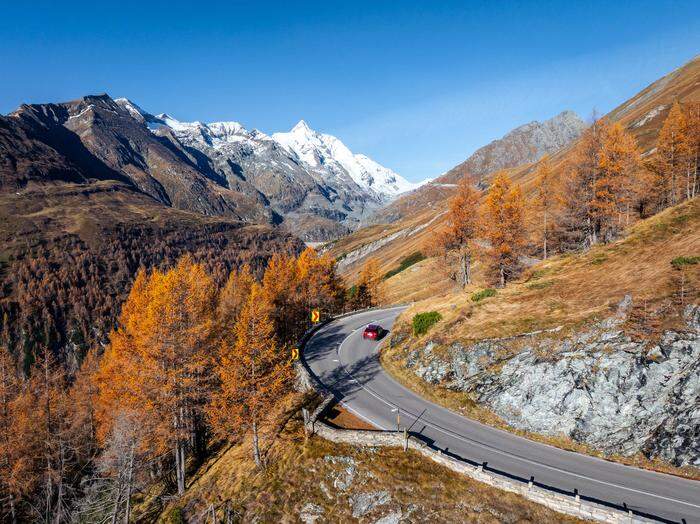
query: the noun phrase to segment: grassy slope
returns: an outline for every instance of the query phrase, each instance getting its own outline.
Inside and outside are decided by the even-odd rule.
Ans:
[[[228,499],[242,522],[298,522],[301,510],[308,503],[317,504],[324,512],[318,522],[371,522],[390,513],[400,511],[409,522],[534,522],[577,522],[513,494],[502,492],[456,474],[412,452],[405,453],[397,449],[365,449],[331,443],[318,437],[305,439],[299,421],[294,419],[285,429],[268,453],[269,465],[264,471],[257,471],[251,462],[249,445],[234,446],[222,452],[201,468],[202,472],[194,477],[184,497],[166,507],[159,517],[159,522],[168,522],[177,507],[189,519],[202,514],[212,503],[221,509]],[[358,494],[385,490],[391,496],[391,501],[374,509],[359,519],[352,516],[352,497]],[[344,480],[348,457],[355,462],[355,475],[348,489],[334,487],[334,479]],[[221,519],[224,513],[219,509],[217,515]]]
[[[673,101],[690,102],[700,101],[700,56],[650,85],[639,93],[610,112],[607,116],[614,121],[621,121],[636,137],[643,151],[649,151],[654,145],[659,131]],[[403,217],[389,226],[373,226],[361,229],[346,237],[335,242],[329,250],[333,255],[340,257],[358,247],[380,239],[393,231],[428,223],[446,209],[447,199],[452,195],[453,189],[426,187],[399,199],[389,206]],[[423,250],[444,221],[444,216],[438,218],[429,226],[408,239],[398,239],[385,245],[372,254],[382,263],[381,271],[389,271],[400,259],[414,251]],[[534,165],[524,165],[509,171],[510,176],[521,185],[526,196],[531,192],[534,184]],[[551,158],[556,173],[563,168],[570,150],[565,149]],[[365,259],[361,259],[344,270],[349,281],[353,281]],[[635,125],[652,110],[664,106],[655,116],[640,126]],[[392,295],[390,282],[388,294]]]
[[[700,256],[700,197],[633,225],[626,237],[613,244],[598,247],[586,253],[552,258],[535,266],[520,280],[497,292],[496,296],[477,302],[471,301],[471,295],[478,287],[473,285],[467,291],[447,291],[440,295],[417,302],[399,317],[393,332],[407,334],[406,342],[392,346],[382,353],[382,365],[398,380],[423,396],[472,418],[503,429],[513,430],[494,414],[473,402],[467,394],[455,392],[417,380],[414,374],[404,366],[408,349],[423,344],[429,339],[438,344],[438,352],[456,339],[466,343],[486,338],[507,337],[537,330],[562,326],[561,336],[585,323],[611,315],[625,294],[630,294],[636,304],[646,304],[651,311],[668,302],[677,289],[676,277],[680,274],[670,263],[677,256]],[[410,336],[410,322],[414,313],[437,310],[444,318],[422,338]],[[613,459],[639,466],[700,478],[700,472],[693,468],[673,468],[662,463],[636,456]],[[515,431],[520,434],[567,449],[594,454],[599,454],[594,450],[564,438],[552,438]],[[686,302],[700,303],[700,265],[688,266],[685,274],[692,292],[686,297]],[[418,265],[414,275],[396,275],[409,280],[408,287],[436,273],[429,260]],[[682,321],[675,310],[661,317],[660,328],[677,326]]]
[[[670,263],[674,257],[700,255],[700,198],[696,198],[634,225],[623,239],[611,244],[598,246],[586,253],[558,256],[535,265],[519,281],[509,285],[494,297],[477,302],[472,302],[470,291],[478,289],[475,285],[465,292],[450,292],[418,302],[400,318],[407,319],[417,311],[438,310],[443,316],[443,320],[430,337],[473,340],[484,338],[509,336],[534,330],[572,325],[609,314],[626,294],[631,294],[636,301],[647,300],[650,307],[668,297],[673,291],[673,279],[677,272]],[[430,261],[425,261],[415,267],[427,278],[436,272],[431,269]],[[421,279],[423,275],[419,274],[414,279]]]

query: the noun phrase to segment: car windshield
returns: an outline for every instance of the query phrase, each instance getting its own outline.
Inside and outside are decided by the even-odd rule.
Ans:
[[[375,331],[377,330],[379,326],[371,324],[367,326],[367,330],[371,331]]]

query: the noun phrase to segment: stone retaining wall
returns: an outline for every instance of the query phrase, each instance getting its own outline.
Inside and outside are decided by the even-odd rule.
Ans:
[[[333,442],[368,447],[400,447],[411,449],[453,471],[502,490],[509,491],[561,513],[584,519],[617,524],[650,523],[655,521],[643,517],[592,502],[554,492],[531,484],[522,482],[485,470],[480,466],[475,466],[448,456],[412,436],[402,432],[388,431],[352,430],[335,428],[325,423],[322,419],[323,413],[336,402],[335,397],[311,373],[306,363],[303,359],[295,363],[298,378],[297,383],[303,391],[316,390],[324,396],[324,400],[305,421],[307,432],[321,437]],[[317,329],[320,325],[306,333],[300,344],[300,350]]]

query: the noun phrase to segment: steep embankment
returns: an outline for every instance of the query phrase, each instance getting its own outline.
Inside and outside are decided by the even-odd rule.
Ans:
[[[696,198],[635,225],[624,240],[582,254],[559,256],[534,266],[521,280],[485,299],[464,291],[418,302],[404,314],[391,337],[391,349],[383,354],[383,362],[404,384],[483,421],[554,438],[564,437],[564,443],[577,442],[606,454],[637,455],[681,465],[700,465],[700,381],[700,199]],[[438,311],[443,318],[422,337],[412,335],[410,321],[415,312]]]
[[[454,184],[465,171],[459,167],[472,164],[465,162],[450,172],[449,179],[439,179],[415,191],[401,197],[382,210],[380,215],[391,225],[383,227],[376,225],[361,229],[329,246],[330,252],[340,258],[352,258],[353,262],[344,266],[343,270],[351,282],[368,256],[376,257],[381,263],[381,271],[388,271],[397,265],[400,260],[415,251],[424,251],[444,223],[444,212],[447,207],[447,201],[454,191]],[[656,139],[673,101],[678,100],[683,103],[700,101],[700,56],[655,82],[610,112],[607,117],[614,121],[620,121],[636,138],[643,153],[648,154],[654,146]],[[535,164],[525,158],[522,165],[504,164],[510,177],[521,186],[526,196],[531,195],[534,185]],[[392,300],[399,302],[415,296],[416,289],[395,277],[388,281],[388,293]],[[568,160],[571,149],[571,144],[550,155],[555,175],[562,172]],[[423,263],[425,270],[416,276],[416,282],[432,279],[434,268],[430,263]],[[386,241],[387,237],[398,230],[417,231],[407,236]],[[486,183],[493,171],[485,172],[482,165],[477,176]],[[452,286],[446,281],[439,291],[448,291]],[[363,247],[364,254],[357,256],[359,247]]]
[[[221,453],[201,468],[202,473],[194,478],[183,498],[165,507],[157,518],[161,522],[171,522],[179,516],[191,521],[211,519],[212,506],[218,519],[223,522],[227,505],[234,522],[372,522],[384,524],[403,522],[452,522],[461,521],[496,522],[511,521],[540,523],[553,522],[578,522],[510,493],[503,492],[458,475],[414,453],[388,449],[366,449],[331,443],[318,437],[305,439],[299,420],[294,420],[282,432],[278,440],[267,453],[268,465],[263,472],[256,470],[252,462],[248,445],[237,445]]]

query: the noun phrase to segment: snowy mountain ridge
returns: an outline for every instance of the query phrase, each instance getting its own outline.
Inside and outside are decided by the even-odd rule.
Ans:
[[[152,115],[127,99],[114,100],[127,113],[161,140],[167,140],[208,178],[220,185],[262,202],[273,214],[273,218],[307,241],[324,241],[346,234],[356,228],[375,211],[401,194],[418,187],[365,155],[355,154],[336,137],[314,131],[302,120],[288,132],[276,133],[270,136],[256,129],[249,131],[237,121],[207,122],[182,122],[165,113]]]
[[[317,169],[321,168],[332,169],[339,167],[345,170],[356,184],[368,190],[375,192],[380,199],[387,201],[400,194],[417,188],[419,184],[411,183],[393,171],[381,165],[365,155],[352,153],[342,141],[332,135],[317,132],[310,128],[304,120],[300,120],[289,132],[279,132],[272,135],[273,139],[282,145],[289,151],[296,154],[303,161]]]
[[[307,167],[309,171],[315,171],[325,178],[349,178],[358,186],[372,195],[375,199],[386,203],[401,194],[415,189],[423,183],[412,183],[365,155],[353,153],[341,140],[332,135],[318,132],[309,127],[305,121],[301,120],[288,132],[277,132],[270,136],[256,129],[249,131],[239,122],[231,121],[221,121],[208,123],[196,122],[182,122],[164,113],[155,116],[146,112],[128,99],[122,98],[114,100],[136,118],[146,123],[151,130],[156,131],[163,126],[169,128],[177,135],[185,135],[215,149],[225,149],[228,144],[246,142],[255,149],[256,142],[273,140]]]

